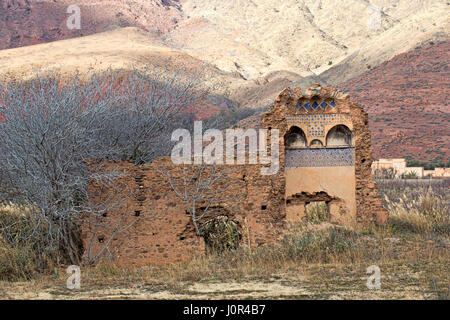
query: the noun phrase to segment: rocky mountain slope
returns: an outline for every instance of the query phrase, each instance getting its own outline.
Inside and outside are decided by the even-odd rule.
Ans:
[[[352,77],[366,70],[368,64],[373,67],[398,54],[413,48],[416,44],[434,37],[438,37],[449,30],[448,12],[450,8],[447,1],[435,0],[378,0],[374,1],[354,0],[327,1],[323,0],[260,0],[256,1],[246,0],[223,1],[219,0],[183,0],[181,4],[182,12],[188,16],[179,22],[177,27],[164,36],[168,43],[183,48],[189,53],[213,64],[222,70],[239,72],[246,80],[265,76],[272,72],[283,70],[294,72],[303,76],[322,73],[331,68],[344,62],[346,70],[331,70],[327,76],[328,82],[335,83]]]
[[[352,77],[391,58],[397,54],[408,51],[423,41],[446,36],[449,28],[449,3],[444,0],[343,0],[337,1],[315,0],[232,0],[228,1],[218,0],[79,0],[75,2],[81,9],[81,29],[68,30],[66,23],[71,14],[66,12],[69,6],[75,3],[71,0],[0,0],[0,49],[11,48],[92,34],[120,27],[133,26],[148,32],[164,41],[165,46],[182,51],[227,72],[237,73],[244,79],[257,79],[278,71],[286,71],[305,76],[323,73],[324,79],[334,84]]]
[[[439,160],[448,161],[450,157],[450,40],[439,43],[429,43],[424,46],[399,55],[362,75],[340,85],[341,89],[349,92],[351,98],[364,106],[369,115],[373,146],[376,158],[385,157],[409,157],[420,160]]]
[[[214,94],[204,108],[205,114],[212,114],[221,109],[238,105],[242,107],[259,108],[271,104],[279,91],[288,86],[306,87],[315,82],[337,86],[345,89],[369,111],[376,157],[401,156],[412,155],[416,158],[424,159],[449,158],[448,131],[449,110],[447,101],[448,83],[448,40],[450,3],[444,0],[287,0],[282,2],[275,0],[97,0],[78,0],[77,4],[81,10],[81,30],[68,30],[66,22],[71,14],[66,11],[73,0],[0,0],[0,50],[0,68],[0,75],[4,77],[25,78],[32,76],[37,71],[57,71],[70,74],[76,71],[86,74],[102,70],[145,66],[174,72],[182,68],[202,71]],[[432,42],[436,45],[422,45]]]
[[[69,0],[0,0],[0,50],[25,46],[94,34],[100,32],[122,27],[134,26],[147,31],[157,33],[166,32],[176,25],[175,20],[171,17],[180,17],[177,2],[172,0],[125,0],[79,0],[75,1]],[[77,5],[80,9],[80,29],[69,29],[66,22],[74,12],[67,9],[71,5]]]

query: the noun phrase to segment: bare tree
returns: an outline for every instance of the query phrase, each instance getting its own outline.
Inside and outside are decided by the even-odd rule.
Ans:
[[[83,202],[87,197],[86,188],[93,173],[88,170],[85,160],[100,154],[91,140],[95,134],[95,129],[88,124],[113,100],[112,96],[103,95],[102,100],[88,99],[99,92],[91,86],[83,86],[77,78],[61,87],[61,78],[37,78],[26,83],[16,83],[1,88],[0,112],[6,120],[0,124],[0,134],[2,138],[0,149],[2,167],[1,178],[7,186],[2,192],[8,200],[25,202],[33,208],[32,212],[37,220],[43,220],[53,229],[48,234],[50,246],[57,246],[65,252],[72,263],[79,263],[80,242],[77,236],[77,215],[84,210]]]
[[[222,171],[217,169],[216,165],[208,165],[203,163],[198,165],[187,165],[189,164],[180,165],[172,172],[166,168],[160,168],[159,172],[166,177],[169,185],[174,194],[184,203],[185,209],[189,215],[193,224],[195,231],[198,236],[204,236],[200,224],[202,219],[212,214],[220,208],[222,204],[230,200],[227,196],[227,191],[230,185],[229,177]],[[238,196],[233,196],[237,202]]]
[[[123,77],[117,73],[100,74],[83,81],[76,77],[68,81],[55,76],[47,77],[38,76],[30,81],[0,84],[0,202],[7,201],[25,204],[31,208],[27,213],[36,220],[36,226],[47,225],[48,247],[57,248],[73,263],[80,263],[82,249],[79,237],[79,227],[86,216],[97,217],[116,204],[111,203],[93,204],[87,191],[89,183],[94,179],[100,184],[112,185],[123,175],[113,170],[106,170],[101,166],[87,166],[92,159],[131,159],[139,163],[152,160],[156,156],[170,153],[170,129],[182,120],[178,115],[201,99],[203,94],[198,87],[197,78],[191,81],[181,79],[179,75],[150,74],[136,70]],[[120,224],[113,226],[114,234],[121,232],[129,225]],[[37,227],[29,236],[43,231]]]
[[[170,134],[176,128],[188,126],[192,126],[195,109],[208,94],[208,90],[203,86],[202,73],[188,73],[182,69],[174,73],[162,71],[134,70],[117,79],[112,75],[106,75],[114,84],[114,89],[120,98],[113,111],[105,114],[106,118],[97,117],[98,126],[102,129],[97,133],[104,145],[111,145],[116,151],[115,157],[130,159],[139,164],[151,161],[157,157],[167,155],[170,151]],[[108,126],[101,124],[107,122]]]
[[[169,185],[177,197],[184,202],[186,211],[190,216],[197,235],[201,236],[201,232],[199,228],[199,221],[208,213],[210,208],[219,201],[216,196],[211,194],[214,186],[222,177],[216,170],[216,167],[213,165],[208,168],[205,164],[197,166],[193,165],[181,165],[181,174],[178,178],[170,174],[170,172],[160,170],[160,172],[166,175]],[[203,210],[199,211],[199,205],[203,204]],[[206,173],[206,169],[210,169]]]

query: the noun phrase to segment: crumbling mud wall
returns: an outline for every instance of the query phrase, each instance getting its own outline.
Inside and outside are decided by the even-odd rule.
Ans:
[[[328,204],[330,221],[352,227],[356,227],[374,222],[383,223],[387,220],[387,212],[382,206],[381,199],[371,175],[372,152],[367,113],[359,106],[351,101],[349,96],[331,87],[325,87],[315,84],[304,93],[298,88],[287,88],[280,93],[273,106],[262,118],[263,127],[280,129],[280,169],[285,172],[286,217],[288,221],[300,221],[305,219],[305,204],[316,201],[324,201]],[[345,145],[336,145],[328,135],[337,127],[345,128],[351,136]],[[299,140],[303,139],[306,141],[297,142],[290,148],[287,142],[294,127]]]
[[[112,257],[119,266],[134,267],[149,265],[162,265],[185,260],[194,255],[205,252],[205,244],[202,237],[197,236],[190,217],[183,202],[176,196],[168,182],[167,173],[174,179],[184,179],[181,167],[173,164],[170,158],[160,158],[152,163],[139,166],[127,161],[114,161],[109,163],[110,169],[124,175],[115,183],[123,185],[119,194],[116,188],[107,189],[91,183],[89,190],[93,201],[98,203],[109,202],[114,205],[106,214],[99,216],[98,221],[92,218],[85,222],[82,228],[82,235],[85,251],[85,261],[89,253],[92,258],[108,245],[109,249],[102,252],[105,257]],[[216,170],[224,177],[219,184],[226,184],[223,194],[215,195],[219,197],[215,208],[200,221],[200,225],[218,216],[226,216],[238,225],[242,237],[241,244],[256,247],[276,240],[285,228],[284,199],[281,187],[281,174],[270,176],[261,176],[260,165],[218,165]],[[197,210],[201,211],[205,204],[199,201]],[[91,246],[91,252],[86,251]]]
[[[280,237],[285,232],[288,222],[305,221],[305,205],[315,201],[324,201],[328,204],[330,222],[351,227],[356,227],[375,222],[384,223],[388,217],[371,176],[372,153],[367,113],[344,94],[331,87],[322,87],[317,84],[303,94],[300,89],[287,88],[280,93],[271,109],[262,115],[259,127],[267,129],[268,147],[274,137],[274,129],[279,130],[279,170],[273,175],[262,175],[261,170],[264,164],[216,165],[217,171],[223,176],[220,187],[225,187],[214,205],[216,209],[199,221],[200,226],[218,216],[225,216],[237,225],[241,236],[241,245],[255,247],[270,243]],[[161,158],[149,164],[138,165],[125,161],[108,161],[109,168],[123,175],[113,186],[108,187],[97,185],[94,180],[88,187],[93,203],[112,203],[111,208],[94,219],[92,217],[83,223],[82,234],[86,260],[99,254],[113,258],[119,266],[134,267],[149,265],[162,265],[188,259],[195,254],[205,253],[205,240],[196,234],[191,218],[186,211],[185,203],[176,196],[168,181],[167,175],[179,180],[183,178],[182,166],[173,164],[171,158]],[[290,145],[286,142],[293,137],[287,135],[293,127],[298,127],[294,138],[305,139]],[[197,205],[200,211],[207,205],[200,200]],[[339,133],[331,139],[329,132]],[[336,126],[343,126],[336,131]]]
[[[377,187],[372,178],[371,167],[373,161],[371,141],[371,134],[368,127],[368,114],[360,107],[357,104],[350,101],[347,95],[346,100],[349,104],[354,126],[355,144],[355,163],[356,191],[357,223],[364,225],[371,222],[385,223],[388,217],[388,213],[383,207],[381,198],[378,192]]]

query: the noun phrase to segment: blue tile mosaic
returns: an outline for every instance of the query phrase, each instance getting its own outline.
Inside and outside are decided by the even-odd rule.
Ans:
[[[348,148],[327,148],[305,149],[291,149],[285,151],[285,167],[322,167],[345,166],[354,166],[354,147]]]

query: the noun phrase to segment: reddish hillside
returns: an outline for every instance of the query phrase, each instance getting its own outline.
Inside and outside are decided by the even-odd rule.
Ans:
[[[450,54],[450,41],[435,43],[431,43],[403,54],[399,55],[375,68],[366,72],[360,76],[340,85],[341,90],[349,92],[351,98],[362,105],[369,114],[375,158],[390,157],[404,157],[409,156],[415,159],[428,161],[436,159],[448,161],[450,156],[450,109],[449,105],[450,87],[450,72],[449,68]]]
[[[70,0],[39,0],[0,0],[0,50],[42,43],[93,34],[104,31],[111,28],[133,26],[157,33],[167,31],[175,27],[179,18],[179,13],[176,0],[148,0],[144,2],[137,0],[122,1],[118,0],[104,0],[100,1],[80,0],[75,2]],[[67,20],[72,14],[67,12],[68,5],[77,4],[81,10],[81,30],[67,28]]]

